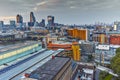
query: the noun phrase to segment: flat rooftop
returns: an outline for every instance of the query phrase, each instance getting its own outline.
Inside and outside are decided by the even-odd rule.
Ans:
[[[37,79],[40,80],[53,80],[54,77],[56,77],[54,76],[58,74],[60,70],[64,67],[64,65],[70,61],[70,58],[60,57],[55,57],[55,58],[50,60],[42,66],[36,69],[35,71],[31,72],[30,77],[31,78]]]
[[[54,41],[53,44],[73,44],[71,42],[59,41]]]

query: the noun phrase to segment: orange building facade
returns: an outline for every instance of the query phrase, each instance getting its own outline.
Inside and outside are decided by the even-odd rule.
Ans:
[[[105,44],[109,43],[109,37],[105,34],[94,34],[93,37],[93,41],[99,42],[101,44]]]
[[[55,50],[60,49],[64,49],[66,53],[67,52],[73,59],[73,60],[78,61],[80,61],[80,47],[78,43],[76,42],[72,42],[74,43],[66,44],[62,44],[52,43],[48,43],[47,48],[50,49]],[[72,52],[72,53],[71,54],[71,52]]]
[[[47,48],[50,49],[55,50],[59,49],[72,50],[72,44],[58,44],[52,43],[48,43],[48,44]]]
[[[73,36],[71,37],[76,38],[82,40],[86,40],[87,42],[88,38],[88,30],[84,29],[68,29],[67,31],[68,35]]]

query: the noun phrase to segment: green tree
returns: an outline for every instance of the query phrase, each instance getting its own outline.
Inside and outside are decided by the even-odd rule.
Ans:
[[[116,53],[120,53],[120,49],[119,47],[116,51]]]
[[[116,73],[117,73],[120,79],[120,49],[119,47],[116,51],[116,55],[112,58],[111,63],[111,67],[115,74]]]
[[[113,76],[106,72],[105,71],[101,71],[99,75],[99,80],[112,80]]]
[[[93,57],[91,53],[89,56],[88,54],[88,61],[87,59],[88,62],[92,61],[94,57]]]

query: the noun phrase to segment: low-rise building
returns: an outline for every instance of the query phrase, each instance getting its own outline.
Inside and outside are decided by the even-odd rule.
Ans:
[[[54,57],[54,58],[50,60],[42,66],[38,68],[32,72],[31,72],[29,77],[34,79],[43,80],[71,80],[72,68],[71,63],[72,63],[70,58],[66,57]]]
[[[90,54],[95,53],[95,43],[94,42],[84,41],[79,41],[79,43],[81,50],[81,54]]]
[[[93,64],[91,63],[81,63],[79,62],[77,63],[78,65],[77,77],[75,77],[79,80],[94,80],[94,79],[95,75],[94,77],[95,73],[94,75],[95,71],[95,68]]]
[[[48,33],[48,30],[43,27],[32,27],[30,28],[32,32],[41,33],[45,34]]]
[[[114,55],[115,57],[116,51],[116,49],[120,47],[120,45],[97,45],[95,51],[95,61],[99,63],[106,64],[110,64],[110,60],[111,60]]]
[[[120,45],[120,34],[113,34],[115,35],[110,35],[110,44],[116,45]]]
[[[48,43],[47,48],[50,49],[55,50],[60,49],[64,49],[64,53],[62,55],[68,56],[71,57],[76,61],[80,61],[81,56],[79,43],[77,42],[72,42],[74,43],[70,42],[59,41],[52,43]]]

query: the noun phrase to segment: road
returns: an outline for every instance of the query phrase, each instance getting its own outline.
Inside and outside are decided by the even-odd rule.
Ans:
[[[95,73],[95,80],[99,80],[99,78],[100,70],[96,68]]]

